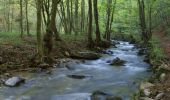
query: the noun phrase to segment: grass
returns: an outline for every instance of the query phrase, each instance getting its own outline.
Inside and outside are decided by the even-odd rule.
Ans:
[[[20,33],[16,32],[0,32],[0,44],[7,44],[16,45],[20,45],[24,43],[25,43],[21,37],[20,39]],[[36,35],[33,33],[30,34],[34,37]]]
[[[150,54],[150,59],[155,62],[159,62],[163,60],[165,57],[165,55],[161,47],[160,46],[160,42],[158,38],[154,37],[150,40],[150,51],[151,49]]]

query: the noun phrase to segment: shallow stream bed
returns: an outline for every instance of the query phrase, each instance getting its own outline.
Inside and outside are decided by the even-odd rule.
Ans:
[[[115,96],[119,96],[123,98],[123,100],[131,100],[131,96],[136,92],[138,91],[139,83],[146,80],[150,77],[151,73],[148,71],[149,67],[149,64],[145,63],[143,57],[137,55],[138,51],[139,50],[135,48],[133,44],[128,44],[130,43],[126,42],[119,41],[119,44],[116,44],[117,48],[111,48],[107,50],[113,52],[113,54],[104,54],[102,55],[104,56],[97,60],[87,61],[81,63],[77,63],[70,65],[74,68],[73,70],[69,70],[66,68],[54,68],[51,73],[52,74],[39,73],[41,74],[31,73],[20,73],[20,75],[25,77],[26,78],[26,82],[20,86],[18,87],[12,87],[14,88],[4,86],[0,88],[0,100],[90,100],[89,96],[93,92],[98,90],[115,95]],[[125,65],[123,66],[111,66],[108,62],[111,60],[116,59],[114,58],[118,57],[121,59],[126,61]],[[87,76],[87,78],[81,79],[76,79],[68,77],[66,76],[68,75],[82,75]]]

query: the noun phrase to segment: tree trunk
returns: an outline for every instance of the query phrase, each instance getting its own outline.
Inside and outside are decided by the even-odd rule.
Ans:
[[[93,22],[92,17],[93,17],[92,12],[92,1],[90,0],[88,0],[89,8],[88,6],[89,12],[89,19],[88,24],[89,22],[88,29],[88,45],[86,45],[90,48],[92,48],[94,44],[92,38],[92,20]]]
[[[96,44],[99,45],[99,43],[101,40],[100,31],[98,19],[98,10],[97,6],[98,2],[97,4],[98,1],[97,0],[93,0],[94,10],[94,15],[96,27]]]
[[[84,32],[85,30],[84,31],[85,26],[84,21],[85,23],[85,0],[82,0],[81,5],[81,31]]]
[[[52,63],[52,59],[51,54],[53,47],[53,37],[55,34],[55,39],[58,40],[60,40],[59,34],[57,29],[56,26],[56,17],[57,9],[58,5],[57,7],[58,3],[62,0],[52,0],[51,16],[51,19],[47,28],[46,33],[44,36],[43,40],[44,42],[44,52],[45,58],[44,60],[48,63]]]
[[[25,9],[26,19],[26,23],[27,35],[30,36],[29,24],[28,13],[28,2],[29,1],[25,0]]]
[[[109,25],[110,21],[111,9],[112,0],[107,0],[107,21],[106,26],[105,37],[107,41],[110,41],[111,35],[110,37],[111,34],[109,29],[111,29],[109,27],[110,23]]]
[[[37,50],[40,60],[43,56],[43,52],[42,41],[42,35],[40,34],[42,34],[41,30],[42,22],[42,17],[41,13],[42,7],[42,0],[37,0]]]
[[[139,8],[140,24],[142,33],[142,41],[143,39],[144,43],[147,43],[149,41],[149,37],[146,25],[145,14],[145,5],[143,0],[138,0]]]
[[[78,5],[79,1],[78,3],[79,0],[75,0],[75,35],[79,34],[78,33],[79,28],[78,21],[79,21],[78,16],[78,7],[79,9]]]
[[[23,0],[20,0],[20,33],[22,35],[20,35],[22,39],[23,35]]]

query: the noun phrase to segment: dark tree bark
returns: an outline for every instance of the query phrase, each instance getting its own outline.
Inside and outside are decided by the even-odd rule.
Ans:
[[[99,26],[98,17],[98,10],[97,6],[98,2],[97,4],[98,0],[93,0],[94,11],[94,15],[96,27],[96,43],[98,46],[101,40],[100,30]]]
[[[111,34],[109,29],[111,28],[109,28],[110,24],[110,21],[111,17],[110,19],[111,13],[111,8],[112,0],[107,0],[107,18],[106,27],[105,36],[104,36],[108,42],[109,40],[110,42]]]
[[[59,34],[57,29],[56,26],[56,17],[57,9],[58,5],[57,7],[58,3],[62,0],[52,0],[52,4],[51,15],[51,19],[47,28],[46,33],[44,36],[44,40],[43,38],[44,44],[44,55],[48,58],[46,60],[50,60],[51,58],[51,52],[53,48],[53,36],[55,36],[55,39],[60,40]],[[50,61],[46,61],[48,62]]]
[[[143,39],[144,43],[147,43],[149,40],[149,36],[148,31],[146,26],[145,13],[145,7],[144,0],[138,0],[139,8],[140,24],[142,33],[142,41]]]
[[[37,0],[37,50],[40,60],[43,56],[43,52],[42,43],[42,35],[40,34],[42,34],[41,30],[42,22],[41,24],[42,20],[41,12],[42,8],[42,0]]]
[[[89,12],[88,10],[89,14],[89,19],[88,24],[89,22],[88,29],[88,36],[87,34],[88,38],[88,45],[86,45],[90,48],[92,48],[94,45],[92,38],[92,20],[93,22],[92,17],[93,17],[92,12],[92,1],[90,0],[88,0],[88,3],[89,7],[88,8]]]
[[[23,0],[20,0],[20,29],[21,37],[23,37]]]
[[[25,9],[26,19],[26,23],[27,35],[30,36],[29,24],[28,13],[28,0],[25,0]]]

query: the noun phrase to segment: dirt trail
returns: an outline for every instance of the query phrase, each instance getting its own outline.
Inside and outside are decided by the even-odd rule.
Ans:
[[[167,60],[166,64],[169,68],[170,66],[170,36],[166,36],[163,28],[161,29],[153,31],[155,32],[152,34],[158,38],[160,42],[160,46],[163,50],[166,56]],[[163,99],[160,100],[170,100],[170,72],[167,72],[166,75],[166,81],[164,82],[158,83],[157,86],[156,90],[159,91],[164,91],[165,94],[164,95]]]
[[[164,51],[168,59],[170,59],[170,37],[165,35],[163,30],[158,30],[154,31],[154,34],[153,35],[157,37],[158,38],[159,38],[161,44],[160,45],[161,47]]]

